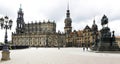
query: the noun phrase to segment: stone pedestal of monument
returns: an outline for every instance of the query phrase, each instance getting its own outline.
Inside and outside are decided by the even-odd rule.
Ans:
[[[120,51],[120,49],[117,43],[118,42],[113,42],[112,46],[110,46],[110,51]]]
[[[10,60],[10,52],[8,48],[8,45],[4,45],[3,48],[2,52],[2,56],[1,60],[3,61]]]
[[[6,61],[6,60],[10,60],[10,52],[8,51],[2,51],[2,56],[1,60]]]
[[[100,31],[101,33],[99,41],[96,46],[95,44],[92,49],[98,51],[119,51],[119,47],[117,43],[118,42],[114,42],[116,41],[113,39],[115,39],[114,35],[114,31],[112,36],[111,38],[111,33],[109,31],[111,30],[107,27],[106,27]]]
[[[103,42],[105,43],[101,42],[99,42],[98,45],[97,49],[95,50],[100,51],[108,51],[110,46],[110,44],[108,43]]]

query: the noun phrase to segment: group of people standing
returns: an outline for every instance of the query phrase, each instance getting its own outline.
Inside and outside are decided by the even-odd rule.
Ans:
[[[85,51],[85,48],[88,52],[88,45],[83,45],[83,51]]]

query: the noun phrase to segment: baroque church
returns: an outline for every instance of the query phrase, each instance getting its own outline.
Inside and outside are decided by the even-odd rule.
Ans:
[[[12,32],[12,44],[18,46],[33,46],[48,47],[55,47],[59,46],[63,47],[67,46],[72,47],[72,46],[79,47],[84,45],[82,44],[87,44],[88,46],[92,45],[92,42],[96,40],[97,36],[96,34],[100,33],[98,32],[98,28],[96,24],[95,25],[95,21],[94,19],[92,27],[91,29],[88,25],[82,30],[77,30],[79,31],[74,30],[72,33],[72,19],[70,17],[70,13],[69,6],[66,13],[66,17],[64,21],[65,25],[64,29],[64,33],[59,32],[61,31],[56,32],[56,25],[55,21],[51,21],[47,20],[49,21],[37,22],[25,23],[24,20],[24,14],[21,7],[20,7],[18,12],[18,16],[16,22],[17,23],[16,30],[13,34]]]
[[[27,25],[24,21],[24,14],[21,7],[20,7],[18,12],[18,16],[16,22],[17,23],[16,32],[12,33],[12,41],[13,45],[20,46],[42,46],[40,47],[45,46],[52,47],[61,46],[65,46],[65,34],[60,32],[61,31],[56,32],[56,25],[55,21],[51,21],[47,20],[49,21],[38,22],[32,23],[34,22],[30,23],[27,23]],[[67,27],[66,28],[67,30]]]

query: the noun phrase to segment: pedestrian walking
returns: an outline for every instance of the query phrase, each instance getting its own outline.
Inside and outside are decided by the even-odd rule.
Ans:
[[[85,45],[83,45],[83,51],[85,51]]]
[[[86,45],[86,49],[88,52],[88,45]]]
[[[88,46],[86,46],[86,50],[88,51]]]

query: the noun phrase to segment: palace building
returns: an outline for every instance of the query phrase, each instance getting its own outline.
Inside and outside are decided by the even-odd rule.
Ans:
[[[74,30],[73,32],[70,32],[70,34],[66,36],[66,43],[67,45],[66,46],[72,47],[70,46],[78,47],[82,47],[83,45],[90,46],[88,47],[92,46],[93,43],[96,42],[97,38],[99,33],[97,25],[96,26],[95,21],[94,19],[93,24],[91,28],[87,25],[86,26],[83,30],[77,30],[79,31]]]
[[[47,20],[49,21],[37,22],[25,23],[24,20],[24,14],[21,7],[20,7],[18,12],[18,16],[16,22],[17,23],[16,30],[13,34],[12,32],[12,44],[18,46],[37,46],[46,47],[44,46],[51,47],[61,46],[65,46],[72,47],[70,46],[80,47],[84,45],[85,44],[89,46],[93,44],[92,43],[96,41],[97,35],[96,35],[98,32],[98,28],[96,24],[95,25],[95,21],[94,19],[92,27],[91,29],[88,25],[82,30],[77,30],[79,31],[74,30],[72,33],[72,20],[70,16],[70,13],[69,6],[66,13],[66,17],[64,21],[65,25],[64,29],[64,33],[59,32],[61,31],[56,32],[56,25],[55,21],[51,21]]]

